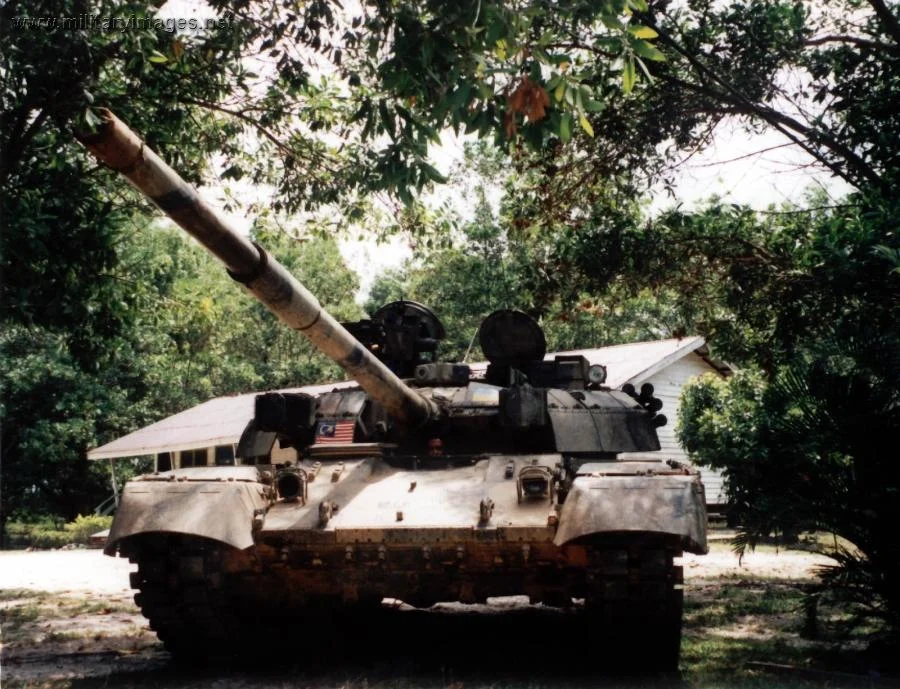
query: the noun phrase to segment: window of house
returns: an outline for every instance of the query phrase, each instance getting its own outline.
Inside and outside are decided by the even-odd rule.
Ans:
[[[180,466],[183,468],[187,467],[206,466],[207,462],[207,450],[203,447],[202,449],[190,450],[182,450]]]
[[[216,466],[221,466],[234,465],[235,463],[234,447],[231,445],[215,446],[215,462]]]
[[[158,453],[157,458],[156,470],[159,472],[170,471],[172,468],[172,454],[168,452]]]

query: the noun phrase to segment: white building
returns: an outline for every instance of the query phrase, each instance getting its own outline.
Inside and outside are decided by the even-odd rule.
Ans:
[[[136,431],[88,452],[89,459],[112,459],[142,456],[155,456],[157,470],[182,467],[234,463],[234,451],[244,429],[253,416],[256,392],[213,399]],[[730,367],[709,358],[704,338],[697,336],[548,354],[548,360],[557,354],[582,354],[592,363],[606,366],[608,374],[606,385],[617,390],[629,382],[639,390],[644,383],[653,384],[655,394],[664,404],[662,411],[670,422],[658,430],[662,451],[644,454],[634,453],[626,456],[687,462],[686,454],[674,435],[681,391],[687,381],[708,371],[724,377],[731,373]],[[708,506],[724,505],[725,499],[721,474],[702,468]],[[289,389],[282,391],[314,394],[354,385],[351,381]],[[292,450],[277,450],[272,451],[287,453],[283,459],[294,458]],[[483,365],[475,364],[472,368],[477,371]]]

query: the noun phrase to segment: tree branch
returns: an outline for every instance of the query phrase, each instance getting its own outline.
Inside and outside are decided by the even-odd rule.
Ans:
[[[31,110],[23,107],[23,111],[11,131],[7,140],[3,142],[2,159],[0,163],[0,186],[4,185],[8,176],[12,171],[27,148],[30,141],[47,118],[50,113],[45,109],[41,109],[30,123],[26,126],[27,120]]]
[[[282,154],[288,157],[305,159],[310,160],[307,156],[300,155],[298,151],[292,148],[281,140],[269,129],[253,118],[247,115],[243,111],[232,110],[212,102],[192,99],[182,99],[184,103],[219,112],[236,118],[250,125],[263,135],[266,139],[273,143]],[[326,167],[331,173],[338,173],[334,168]]]
[[[804,46],[811,47],[825,45],[831,43],[848,43],[861,48],[867,48],[878,51],[884,51],[894,53],[900,52],[900,46],[873,40],[847,35],[827,35],[809,39],[804,42]]]
[[[724,92],[704,87],[667,75],[660,75],[663,79],[698,92],[711,98],[730,103],[742,114],[758,117],[769,124],[828,168],[836,175],[859,189],[866,182],[884,191],[885,185],[879,174],[864,160],[850,148],[824,132],[816,130],[768,106],[756,103],[747,98],[739,89],[691,54],[650,18],[649,22],[659,34],[660,40],[677,52],[698,72],[723,88]],[[852,175],[835,161],[830,159],[811,143],[818,143],[842,159],[853,172]]]
[[[900,44],[900,22],[883,0],[869,0],[869,4],[873,7],[877,16],[888,33],[893,39],[895,43]]]
[[[862,208],[857,204],[831,204],[802,209],[784,210],[780,211],[770,210],[756,210],[755,212],[763,215],[786,216],[803,214],[826,210],[837,210],[857,208]]]

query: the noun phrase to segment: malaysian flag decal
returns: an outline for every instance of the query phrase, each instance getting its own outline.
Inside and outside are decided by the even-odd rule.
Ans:
[[[315,441],[318,444],[327,444],[352,443],[354,434],[355,420],[344,420],[342,421],[320,421],[317,427]]]

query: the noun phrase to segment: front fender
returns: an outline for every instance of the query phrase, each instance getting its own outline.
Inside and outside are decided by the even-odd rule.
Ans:
[[[160,480],[136,480],[125,485],[104,553],[114,556],[121,541],[132,536],[157,532],[175,533],[202,537],[218,541],[242,550],[253,545],[253,517],[257,510],[266,508],[269,503],[265,496],[265,485],[253,482],[232,481]]]
[[[560,546],[580,537],[615,532],[645,532],[679,537],[684,551],[703,554],[707,552],[706,533],[707,520],[703,485],[695,475],[647,475],[643,476],[585,476],[576,478],[561,510],[555,544]]]

